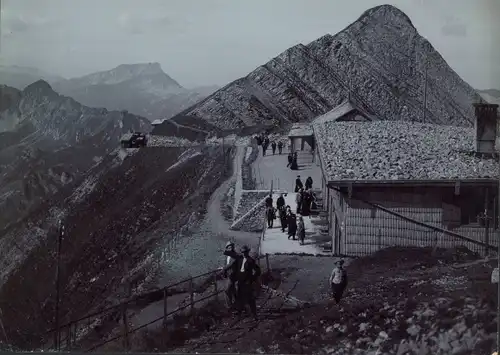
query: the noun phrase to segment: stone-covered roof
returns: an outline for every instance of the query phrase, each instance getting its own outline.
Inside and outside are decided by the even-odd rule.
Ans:
[[[297,137],[312,136],[314,133],[311,125],[306,123],[302,124],[294,124],[291,129],[288,135],[288,137]]]
[[[346,101],[324,114],[316,118],[312,123],[320,123],[330,121],[342,121],[344,117],[351,113],[353,114],[357,113],[356,121],[369,121],[376,120],[372,115],[366,112],[356,105],[349,101]]]
[[[383,121],[355,122],[315,121],[313,126],[324,173],[328,181],[358,181],[417,180],[422,181],[437,180],[497,179],[499,172],[499,165],[496,159],[479,157],[475,153],[475,133],[473,128],[405,122]]]

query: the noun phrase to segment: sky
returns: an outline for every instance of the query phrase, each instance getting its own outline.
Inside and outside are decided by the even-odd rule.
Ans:
[[[420,34],[427,38],[457,73],[476,89],[500,88],[500,46],[494,47],[500,34],[500,0],[410,0],[388,1],[363,0],[125,0],[1,0],[1,29],[0,64],[35,67],[68,78],[113,68],[120,64],[159,62],[163,70],[184,86],[223,85],[243,76],[288,48],[299,43],[306,44],[328,33],[335,34],[353,22],[368,8],[386,3],[395,5],[409,16]]]

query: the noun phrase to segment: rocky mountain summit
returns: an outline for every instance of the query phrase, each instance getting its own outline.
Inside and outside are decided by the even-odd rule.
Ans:
[[[474,118],[472,103],[479,100],[477,92],[459,77],[427,40],[420,35],[407,15],[394,6],[382,5],[368,10],[357,20],[336,35],[328,34],[306,45],[300,44],[290,48],[246,76],[231,83],[182,113],[180,115],[200,117],[219,127],[234,128],[253,125],[274,119],[281,122],[309,120],[330,110],[351,95],[363,108],[383,120],[407,120],[466,126],[471,126]],[[427,85],[427,98],[425,119],[423,114],[425,89]]]
[[[94,73],[80,77],[59,81],[53,84],[55,90],[73,98],[85,105],[93,107],[104,107],[110,110],[127,110],[135,114],[141,115],[150,119],[168,118],[198,102],[208,94],[206,88],[200,88],[199,93],[196,89],[190,90],[186,89],[164,72],[159,63],[141,63],[137,64],[122,64],[113,69]]]
[[[2,87],[2,110],[0,114],[0,175],[0,230],[14,222],[43,199],[48,198],[62,187],[75,180],[104,156],[116,148],[121,135],[130,130],[150,131],[150,124],[146,119],[129,113],[90,108],[82,105],[71,98],[62,96],[55,92],[47,82],[40,80],[28,86],[22,91],[6,87]]]

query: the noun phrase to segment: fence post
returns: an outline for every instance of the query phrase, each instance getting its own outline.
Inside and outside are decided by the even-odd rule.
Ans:
[[[214,283],[215,295],[215,299],[218,300],[218,287],[217,272],[214,272]]]
[[[74,324],[73,340],[73,344],[76,345],[78,338],[78,324],[76,321]]]
[[[266,263],[267,271],[269,272],[271,271],[270,267],[269,258],[269,254],[266,253]]]
[[[193,282],[193,278],[191,277],[189,281],[189,285],[190,299],[190,309],[191,315],[193,314],[194,310],[194,291]]]
[[[129,342],[128,333],[129,335],[128,326],[127,309],[127,305],[128,304],[124,303],[122,309],[123,328],[124,338],[124,347],[127,352],[129,349]]]
[[[66,344],[67,350],[70,350],[71,348],[71,324],[69,324],[67,328],[67,335]]]
[[[377,234],[378,240],[378,250],[381,250],[382,248],[382,233],[380,227],[378,230],[378,236]]]
[[[166,326],[167,324],[167,290],[166,286],[163,290],[163,313],[164,311],[163,325]]]

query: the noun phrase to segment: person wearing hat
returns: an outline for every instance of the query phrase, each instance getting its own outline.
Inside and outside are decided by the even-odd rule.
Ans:
[[[329,281],[331,286],[332,295],[338,305],[342,297],[344,291],[347,285],[347,273],[343,266],[345,261],[341,259],[335,263],[336,265],[332,271]]]
[[[303,184],[300,178],[300,174],[299,176],[298,174],[295,182],[295,190],[294,188],[295,193],[299,192],[301,188],[302,189],[303,188]]]
[[[234,307],[235,305],[237,295],[236,284],[238,277],[238,262],[241,257],[235,250],[235,244],[231,241],[227,241],[224,253],[226,257],[226,264],[223,270],[223,275],[227,280],[225,293],[227,305],[230,308]]]
[[[261,269],[255,260],[249,255],[250,249],[248,246],[244,245],[241,250],[242,256],[239,263],[238,280],[238,286],[237,288],[239,305],[238,306],[238,313],[240,316],[246,305],[248,305],[253,316],[257,320],[256,295],[254,286],[261,274]]]

